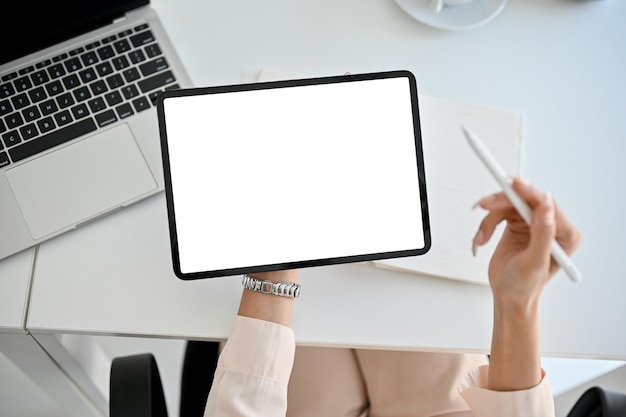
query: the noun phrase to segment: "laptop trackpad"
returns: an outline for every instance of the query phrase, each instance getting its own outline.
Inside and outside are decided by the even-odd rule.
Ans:
[[[129,128],[126,123],[105,131],[6,171],[7,178],[34,239],[38,239],[52,233],[123,205],[129,201],[156,188],[157,184]]]

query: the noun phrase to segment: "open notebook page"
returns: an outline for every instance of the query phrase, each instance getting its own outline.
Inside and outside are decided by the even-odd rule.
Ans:
[[[374,262],[377,266],[398,269],[471,282],[488,284],[487,269],[491,255],[502,232],[504,225],[500,225],[489,243],[478,249],[476,258],[471,254],[471,242],[485,213],[481,208],[471,209],[480,198],[501,190],[499,186],[468,144],[461,130],[461,124],[478,133],[509,175],[518,175],[520,171],[521,147],[523,132],[523,114],[515,111],[491,108],[421,95],[419,99],[421,125],[432,240],[431,250],[423,256],[391,259]]]
[[[499,226],[488,244],[479,248],[475,258],[471,252],[471,242],[485,213],[481,208],[472,210],[472,206],[482,197],[497,192],[500,188],[470,147],[461,130],[461,125],[465,125],[480,136],[507,172],[512,175],[518,175],[520,171],[521,149],[524,119],[522,112],[487,107],[437,98],[419,94],[419,106],[432,240],[432,246],[429,252],[422,256],[390,259],[372,262],[375,266],[488,285],[487,271],[489,260],[503,229],[503,225]],[[296,77],[277,72],[264,70],[258,76],[259,81],[270,81]],[[374,193],[384,194],[385,190],[375,189]]]

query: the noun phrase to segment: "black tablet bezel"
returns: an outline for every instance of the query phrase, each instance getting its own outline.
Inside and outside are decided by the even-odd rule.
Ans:
[[[295,269],[403,257],[423,255],[431,248],[431,238],[422,142],[416,78],[410,71],[395,71],[355,74],[336,76],[228,85],[200,88],[193,88],[165,91],[158,98],[156,103],[160,136],[165,186],[165,191],[173,268],[175,275],[182,280],[192,280],[291,269]],[[190,273],[181,272],[178,244],[175,213],[166,128],[166,118],[164,108],[164,101],[169,98],[197,95],[213,94],[315,85],[395,78],[403,77],[409,81],[415,141],[415,145],[424,239],[424,247],[399,251],[307,260],[263,265],[248,266],[208,271],[201,271]]]

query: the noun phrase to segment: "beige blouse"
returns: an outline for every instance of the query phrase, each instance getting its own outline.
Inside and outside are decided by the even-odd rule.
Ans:
[[[287,410],[288,386],[293,367],[296,348],[294,335],[291,328],[260,320],[237,316],[234,321],[230,336],[220,356],[212,388],[209,395],[205,411],[205,417],[263,417],[286,416]],[[457,388],[461,400],[455,399],[467,406],[465,411],[457,409],[456,413],[438,414],[438,416],[511,417],[554,417],[554,407],[552,394],[546,377],[536,386],[526,390],[507,392],[490,391],[485,388],[487,375],[488,364],[476,368],[462,379]],[[428,409],[428,404],[422,404],[422,409]],[[316,400],[323,403],[323,397]],[[416,412],[416,416],[425,414]],[[449,387],[441,387],[445,391]]]

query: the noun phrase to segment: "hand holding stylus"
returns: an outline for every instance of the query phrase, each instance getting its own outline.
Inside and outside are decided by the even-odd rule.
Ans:
[[[541,192],[523,180],[513,179],[510,187],[529,205],[531,212],[531,219],[528,224],[520,215],[505,193],[500,192],[480,200],[476,205],[488,211],[473,241],[473,249],[487,242],[500,222],[506,221],[507,225],[492,257],[489,267],[489,279],[495,295],[514,303],[527,301],[538,298],[544,286],[557,272],[560,266],[552,256],[553,242],[557,241],[564,252],[571,254],[580,245],[581,235],[556,204],[551,196]]]
[[[519,191],[513,187],[510,179],[504,170],[490,152],[485,145],[475,133],[464,127],[463,131],[470,145],[502,188],[504,194],[513,208],[526,224],[530,225],[532,222],[532,204],[519,194]],[[566,273],[574,283],[581,281],[582,277],[580,272],[571,260],[557,239],[553,240],[550,244],[550,252],[553,259]],[[551,197],[546,194],[544,200],[548,200],[553,202]]]

